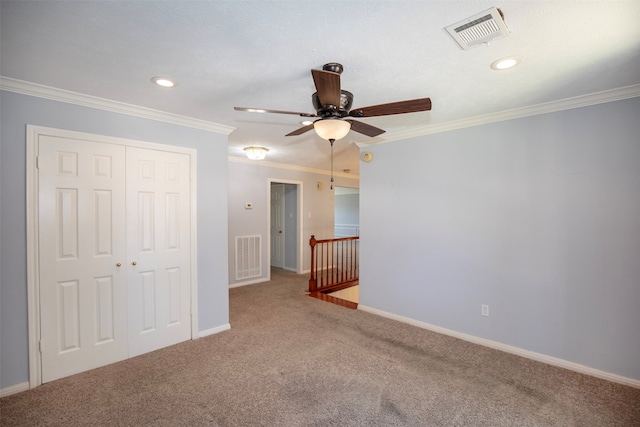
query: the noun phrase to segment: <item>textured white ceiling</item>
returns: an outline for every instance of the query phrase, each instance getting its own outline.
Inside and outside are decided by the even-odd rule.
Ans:
[[[362,119],[387,131],[386,135],[640,83],[640,1],[342,1],[102,1],[58,2],[2,1],[0,13],[0,75],[178,114],[235,127],[229,139],[229,155],[243,157],[242,148],[251,144],[269,147],[268,160],[324,169],[329,167],[329,144],[311,132],[295,137],[283,136],[301,125],[298,116],[235,112],[234,106],[313,112],[310,98],[315,89],[309,71],[331,61],[343,63],[342,88],[354,92],[354,108],[427,96],[434,102],[431,112]],[[493,6],[501,8],[512,35],[487,45],[463,52],[443,28]],[[368,137],[353,132],[335,145],[335,169],[359,172],[357,143],[367,142]],[[523,63],[508,71],[493,71],[488,67],[496,58],[518,54]],[[152,86],[149,78],[160,75],[175,78],[179,86],[170,90]]]

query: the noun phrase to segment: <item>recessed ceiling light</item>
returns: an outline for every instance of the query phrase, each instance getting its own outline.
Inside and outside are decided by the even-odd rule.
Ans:
[[[503,70],[511,68],[519,64],[520,60],[518,57],[507,57],[494,61],[490,66],[491,68],[495,70]]]
[[[159,86],[167,88],[171,88],[177,86],[177,84],[171,80],[165,77],[153,77],[151,80],[153,83]]]
[[[313,121],[307,120],[300,122],[303,126],[307,126],[313,124]]]

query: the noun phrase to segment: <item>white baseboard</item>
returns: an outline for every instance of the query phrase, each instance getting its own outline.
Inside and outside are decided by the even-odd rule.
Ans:
[[[463,333],[433,325],[420,321],[359,304],[357,309],[370,313],[445,335],[451,336],[460,339],[480,345],[520,356],[536,361],[563,368],[628,386],[640,389],[640,380],[630,378],[596,369],[570,361],[523,349],[513,346]]]
[[[6,388],[0,389],[0,397],[3,397],[18,393],[29,390],[29,382],[24,382]]]
[[[225,324],[217,327],[202,331],[199,332],[198,337],[201,338],[219,333],[231,329],[231,327],[229,323]]]
[[[229,284],[229,288],[235,288],[250,285],[266,282],[267,282],[271,279],[265,278],[259,278],[253,280],[242,282],[231,284]]]

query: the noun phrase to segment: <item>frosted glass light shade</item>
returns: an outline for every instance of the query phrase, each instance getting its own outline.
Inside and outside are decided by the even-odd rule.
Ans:
[[[266,148],[253,146],[255,147],[246,147],[244,150],[247,155],[248,158],[254,160],[261,160],[265,158],[266,154],[269,150]]]
[[[314,128],[316,133],[322,138],[326,140],[338,140],[344,138],[348,133],[350,129],[351,124],[346,121],[338,119],[321,119],[314,122]]]

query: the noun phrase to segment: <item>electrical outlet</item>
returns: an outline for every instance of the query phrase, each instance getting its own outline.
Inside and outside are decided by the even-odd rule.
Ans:
[[[482,305],[481,306],[481,315],[484,316],[489,316],[489,306],[484,304]]]

